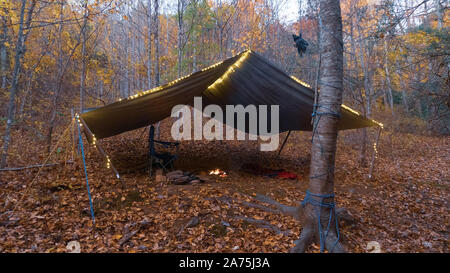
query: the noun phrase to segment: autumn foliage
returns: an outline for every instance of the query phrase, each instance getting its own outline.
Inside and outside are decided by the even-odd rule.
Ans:
[[[219,169],[227,173],[226,177],[210,176],[208,182],[195,185],[177,186],[150,180],[145,169],[147,150],[147,132],[142,129],[99,141],[122,176],[126,189],[106,165],[105,158],[86,142],[87,167],[97,224],[92,224],[82,162],[76,143],[74,128],[68,127],[75,113],[90,107],[100,107],[199,70],[247,49],[257,51],[288,73],[316,87],[319,61],[319,26],[317,1],[300,1],[299,16],[295,21],[286,21],[282,11],[294,8],[277,0],[234,0],[224,1],[202,0],[159,0],[39,1],[12,0],[0,2],[0,133],[4,168],[30,168],[0,171],[0,252],[65,252],[68,241],[79,241],[84,252],[288,252],[298,238],[302,228],[294,218],[265,211],[249,204],[263,205],[256,197],[263,194],[281,203],[294,206],[305,197],[309,173],[311,133],[294,131],[279,159],[275,153],[259,153],[255,142],[184,142],[176,168],[198,173]],[[368,252],[367,243],[377,241],[383,252],[448,252],[449,192],[450,127],[448,6],[442,1],[345,0],[341,2],[344,39],[344,102],[365,115],[384,123],[372,178],[367,177],[376,134],[373,129],[339,133],[335,182],[337,206],[345,208],[354,220],[342,225],[343,242],[350,252]],[[247,173],[240,168],[243,164],[256,162],[264,168],[283,169],[297,174],[302,178],[295,180],[269,178]],[[309,46],[303,59],[298,56],[291,37],[301,31]],[[161,123],[161,138],[169,140],[171,119]],[[31,167],[44,162],[55,164],[41,169]],[[198,219],[197,225],[186,227],[194,217]],[[319,252],[318,245],[313,245],[308,252]]]

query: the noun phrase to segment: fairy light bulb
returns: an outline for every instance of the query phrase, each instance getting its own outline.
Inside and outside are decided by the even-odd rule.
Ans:
[[[222,83],[225,79],[229,78],[231,74],[235,72],[238,67],[239,69],[242,64],[248,57],[251,52],[250,50],[249,50],[242,54],[242,55],[235,63],[231,65],[223,75],[207,88],[209,90],[213,89],[218,85]]]
[[[290,76],[293,80],[302,85],[306,87],[311,88],[311,86],[305,82],[303,81],[302,81],[294,76]]]

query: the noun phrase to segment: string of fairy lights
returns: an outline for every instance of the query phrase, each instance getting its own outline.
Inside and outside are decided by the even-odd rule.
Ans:
[[[236,71],[236,69],[241,67],[244,62],[250,55],[253,52],[249,49],[242,52],[236,55],[237,56],[241,55],[239,59],[229,67],[225,73],[218,79],[212,84],[207,88],[210,90],[215,89],[219,85],[223,83],[232,73]],[[129,96],[126,100],[132,100],[143,96],[152,93],[159,91],[172,86],[189,77],[195,73],[190,74],[174,80],[165,85],[160,86],[146,91],[140,92],[134,95]],[[310,85],[294,76],[289,77],[303,86],[308,88],[312,88]],[[201,70],[203,72],[217,67],[225,62],[223,61],[216,63]],[[361,114],[353,109],[343,104],[342,103],[342,108],[347,110],[356,115],[361,116]],[[382,128],[385,126],[377,120],[369,119],[374,123]],[[120,102],[124,99],[119,99]]]
[[[356,115],[361,116],[362,116],[359,112],[351,108],[346,105],[343,104],[340,106],[346,110],[347,110]],[[310,88],[312,87],[308,84],[300,80],[294,76],[292,76],[290,77],[298,83],[306,87]],[[373,119],[368,119],[372,122],[378,125],[379,127],[384,128],[384,125],[381,123]]]
[[[152,89],[141,92],[139,92],[124,99],[120,98],[118,101],[128,100],[132,100],[143,96],[152,93],[157,92],[172,86],[187,78],[198,72],[195,72],[176,79],[164,85],[159,86]],[[240,64],[242,64],[243,60],[250,54],[251,50],[247,50],[245,51],[240,53],[235,56],[239,56],[241,53],[242,55],[238,61],[232,65],[233,66],[237,65],[238,68]],[[202,72],[210,70],[217,67],[222,64],[225,61],[221,61],[202,69]],[[222,80],[232,72],[234,71],[234,70],[230,72],[230,70],[231,66],[228,71],[218,80]]]
[[[241,66],[244,62],[249,56],[251,52],[251,50],[246,50],[237,61],[231,65],[223,75],[207,88],[208,90],[212,90],[222,83],[228,78],[230,77],[230,75],[236,71],[236,69],[240,68]]]
[[[376,158],[378,157],[378,152],[377,145],[376,141],[373,145],[375,159]]]
[[[343,104],[340,106],[345,109],[351,112],[356,115],[361,116],[363,116],[360,113],[349,107]],[[384,125],[381,123],[373,119],[368,119],[372,122],[378,125],[379,127],[384,128]]]
[[[341,104],[341,107],[346,110],[358,116],[363,116],[359,112],[355,110],[344,104]],[[306,87],[310,88],[312,87],[308,84],[302,81],[294,76],[291,76],[292,79],[298,83]],[[378,156],[378,150],[377,146],[378,144],[376,140],[373,145],[374,153],[374,158],[377,158]],[[380,129],[383,129],[384,127],[385,126],[381,123],[373,119],[368,119],[372,122],[380,127]]]
[[[208,86],[207,90],[211,90],[215,89],[218,85],[222,84],[229,76],[237,70],[235,69],[241,68],[242,65],[250,55],[253,52],[250,50],[246,50],[236,55],[237,56],[241,55],[238,60],[231,65],[221,77],[217,79],[214,83]],[[129,100],[133,100],[148,94],[160,91],[167,88],[172,86],[189,77],[193,75],[195,72],[190,74],[176,79],[164,85],[156,87],[147,91],[139,92],[124,99],[120,99],[117,101]],[[294,76],[289,77],[304,87],[311,88],[310,85]],[[225,62],[221,61],[216,63],[205,68],[201,69],[202,72],[210,70],[219,66]],[[361,116],[361,114],[353,109],[343,104],[342,103],[342,108],[351,112],[356,115]],[[92,137],[92,145],[97,148],[97,139],[93,133],[91,133]],[[111,167],[111,161],[108,155],[106,155],[106,166],[109,170]],[[383,124],[373,119],[368,119],[376,124],[381,128],[385,128]],[[80,127],[83,128],[83,123],[81,122],[79,114],[76,114],[76,119]],[[374,151],[376,156],[378,152],[377,147],[377,143],[374,143]]]
[[[302,85],[306,87],[311,88],[311,86],[305,82],[303,81],[302,81],[294,76],[290,76],[293,80]]]
[[[79,114],[77,113],[75,117],[81,131],[83,128],[83,123],[81,121]],[[107,169],[110,169],[112,164],[109,156],[107,155],[105,155],[106,161],[106,165]],[[91,132],[92,138],[92,143],[91,143],[96,149],[97,147],[97,140],[96,136],[92,133]]]
[[[347,110],[356,115],[361,116],[363,116],[360,113],[349,107],[343,104],[342,103],[341,107]],[[377,146],[378,144],[376,140],[373,145],[374,155],[375,158],[379,157],[378,156],[378,151]],[[373,119],[368,119],[372,122],[376,124],[382,129],[384,128],[384,125],[381,123]]]

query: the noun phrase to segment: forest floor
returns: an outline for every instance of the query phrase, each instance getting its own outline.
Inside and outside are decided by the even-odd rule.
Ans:
[[[301,225],[292,217],[268,212],[244,205],[248,203],[263,204],[255,199],[255,194],[262,194],[287,205],[296,205],[304,198],[308,183],[310,141],[311,133],[297,132],[292,134],[281,156],[276,159],[276,152],[261,153],[257,142],[245,141],[183,142],[176,168],[186,171],[205,172],[218,168],[228,173],[226,177],[211,176],[209,182],[193,185],[176,186],[150,180],[144,168],[126,172],[133,166],[143,165],[146,161],[147,133],[141,129],[118,136],[99,141],[121,173],[126,186],[123,190],[121,184],[107,168],[104,160],[95,148],[86,144],[88,176],[95,210],[96,225],[93,229],[82,162],[77,156],[74,163],[44,168],[36,180],[31,184],[39,169],[0,172],[0,252],[65,252],[67,243],[73,240],[79,241],[83,252],[288,252],[300,235]],[[341,228],[341,240],[349,252],[366,252],[367,242],[378,241],[383,252],[449,252],[449,228],[450,138],[384,132],[380,140],[373,179],[367,179],[368,167],[361,167],[358,162],[358,131],[340,133],[337,152],[335,185],[337,206],[345,208],[355,219],[354,223]],[[38,143],[19,130],[14,137],[10,166],[37,164],[43,161],[44,141]],[[295,180],[274,179],[245,173],[240,169],[244,163],[256,163],[265,168],[282,169],[297,173],[302,178]],[[65,146],[61,145],[51,162],[60,162],[70,158],[71,141]],[[270,228],[244,219],[252,219],[266,222]],[[195,216],[199,223],[183,228]],[[313,245],[307,252],[318,252],[318,245]],[[166,123],[161,132],[170,132]],[[169,136],[163,133],[162,140]],[[284,140],[285,132],[279,139]]]

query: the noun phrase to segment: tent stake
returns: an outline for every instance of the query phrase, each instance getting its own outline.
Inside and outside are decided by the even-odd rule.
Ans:
[[[280,155],[282,151],[283,150],[286,143],[292,131],[289,130],[287,135],[280,149],[276,158],[278,158]]]
[[[372,177],[373,170],[377,152],[377,148],[379,141],[379,140],[383,127],[380,126],[378,132],[375,143],[374,142],[373,151],[371,162],[371,164],[368,177],[369,177],[370,180]]]
[[[82,122],[84,131],[88,133],[88,134],[91,139],[88,139],[91,143],[94,137],[95,137],[81,116],[79,116],[80,121]],[[109,161],[111,169],[112,169],[116,177],[121,181],[122,187],[123,188],[125,188],[125,184],[117,170],[114,166],[111,161]],[[99,144],[100,143],[96,143],[95,146],[97,149],[105,158],[107,161],[109,158],[109,157],[103,149]]]

